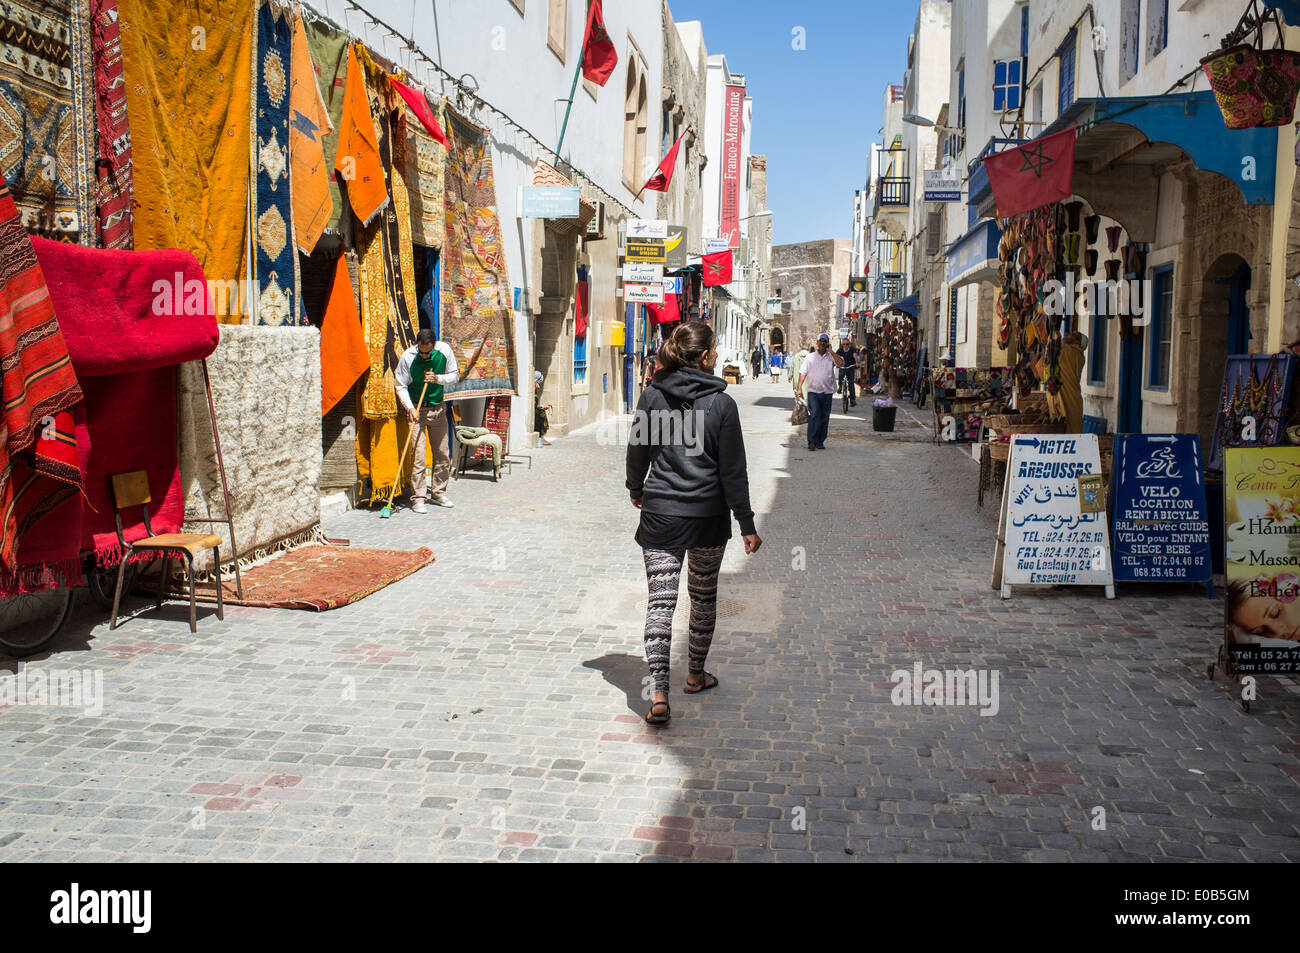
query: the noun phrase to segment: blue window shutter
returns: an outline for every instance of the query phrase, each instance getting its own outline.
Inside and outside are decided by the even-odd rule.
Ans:
[[[1021,9],[1020,57],[1027,58],[1028,54],[1029,36],[1029,7],[1027,2]]]
[[[949,315],[950,324],[949,331],[949,357],[956,365],[955,349],[957,344],[958,288],[953,288],[950,290]]]
[[[1067,36],[1059,52],[1060,59],[1059,68],[1058,113],[1064,113],[1075,100],[1075,66],[1077,39],[1077,34],[1076,30],[1071,30]]]

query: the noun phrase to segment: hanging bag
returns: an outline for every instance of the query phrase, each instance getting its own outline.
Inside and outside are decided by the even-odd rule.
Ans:
[[[796,398],[795,405],[791,415],[791,426],[800,426],[806,424],[809,418],[808,408],[803,402],[801,398]]]
[[[1293,120],[1297,95],[1300,90],[1300,52],[1287,50],[1282,45],[1283,28],[1276,7],[1261,12],[1258,0],[1251,0],[1236,28],[1224,38],[1221,49],[1200,60],[1228,129],[1240,129],[1289,125]],[[1263,49],[1264,27],[1271,22],[1277,31],[1277,42],[1272,50]]]

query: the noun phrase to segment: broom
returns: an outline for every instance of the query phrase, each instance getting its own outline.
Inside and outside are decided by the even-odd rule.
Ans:
[[[412,427],[406,443],[403,448],[395,476],[386,505],[381,509],[380,519],[389,519],[392,514],[392,503],[403,472],[405,458],[407,451],[414,442],[420,426],[417,416],[416,426]],[[416,405],[417,409],[423,407],[429,382],[426,378],[418,401]]]

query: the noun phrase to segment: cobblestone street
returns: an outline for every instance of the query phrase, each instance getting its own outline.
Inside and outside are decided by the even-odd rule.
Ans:
[[[562,860],[995,861],[1300,860],[1300,698],[1288,684],[1265,680],[1250,715],[1239,710],[1222,676],[1211,685],[1204,673],[1217,645],[1223,603],[1189,587],[1122,589],[1112,603],[1097,590],[1019,591],[1006,603],[989,586],[997,501],[976,510],[976,464],[958,450],[933,444],[914,407],[900,407],[898,433],[873,434],[867,399],[846,420],[835,407],[826,453],[809,454],[789,420],[789,385],[763,381],[729,389],[741,406],[762,552],[746,558],[736,535],[723,565],[718,631],[709,665],[721,687],[700,696],[685,696],[685,586],[676,625],[671,726],[646,728],[640,631],[646,588],[623,478],[622,449],[592,430],[556,440],[496,483],[478,473],[451,484],[456,510],[347,513],[327,521],[327,533],[363,545],[434,549],[436,564],[356,604],[326,613],[230,608],[223,623],[206,607],[192,636],[180,602],[155,615],[140,595],[126,604],[135,615],[115,631],[84,603],[54,651],[29,660],[29,671],[68,667],[103,672],[104,713],[16,704],[0,712],[0,860]],[[921,668],[993,669],[1001,676],[999,709],[986,717],[975,707],[894,706],[890,673]]]

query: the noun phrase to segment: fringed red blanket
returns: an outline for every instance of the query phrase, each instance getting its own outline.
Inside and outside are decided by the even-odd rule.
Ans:
[[[151,496],[150,519],[154,533],[179,532],[184,516],[178,463],[176,365],[208,356],[216,347],[218,332],[204,275],[195,257],[179,250],[129,251],[91,249],[34,239],[35,249],[49,282],[49,292],[86,398],[84,420],[79,421],[78,436],[88,441],[90,450],[85,465],[85,498],[68,501],[49,522],[53,534],[56,522],[61,535],[76,525],[79,550],[94,553],[100,565],[110,565],[120,557],[110,485],[111,475],[142,469],[147,471]],[[138,509],[124,515],[125,538],[129,543],[146,535]],[[44,541],[33,541],[31,550],[25,546],[19,557],[22,564],[35,560]]]
[[[84,481],[78,463],[76,438],[71,409],[83,399],[41,267],[4,180],[0,176],[0,383],[3,417],[0,423],[0,595],[44,587],[50,572],[25,581],[19,578],[16,555],[20,539],[64,500],[76,496]],[[51,567],[53,574],[66,567]]]

